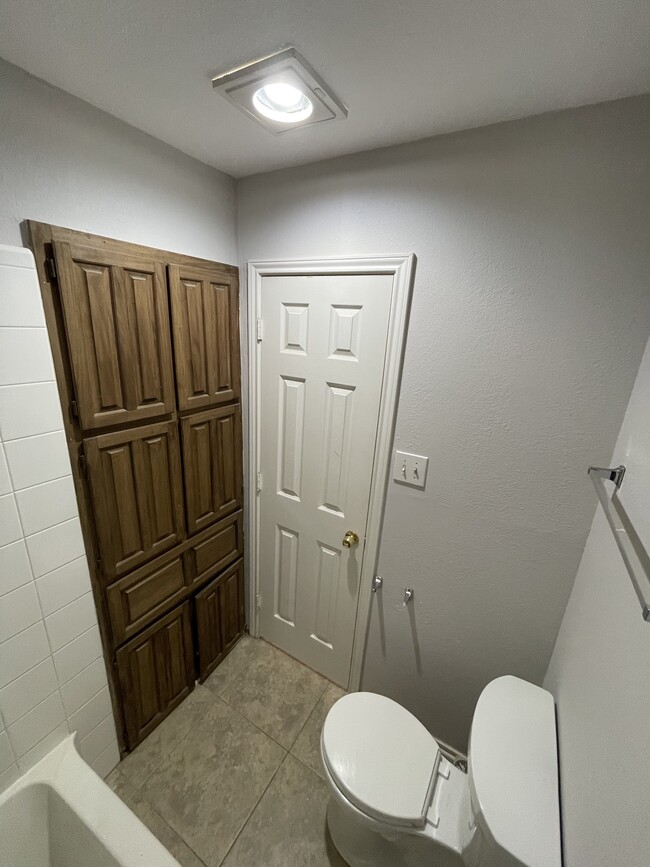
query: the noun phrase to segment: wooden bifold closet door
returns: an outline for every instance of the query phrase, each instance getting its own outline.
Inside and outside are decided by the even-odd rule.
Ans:
[[[190,605],[186,602],[118,650],[116,660],[122,691],[129,744],[133,746],[138,743],[157,726],[162,719],[188,695],[194,685],[194,668]]]
[[[172,547],[184,538],[183,505],[183,488],[177,426],[172,421],[130,429],[87,439],[84,444],[92,499],[94,506],[103,570],[108,580],[121,575]]]
[[[178,403],[180,410],[200,409],[238,400],[240,395],[239,331],[237,285],[232,276],[218,270],[170,265],[168,267],[175,355],[175,363]]]
[[[210,674],[232,647],[242,633],[245,623],[243,561],[240,560],[202,590],[196,597],[196,610],[199,651],[199,679],[203,680]]]
[[[240,381],[238,283],[237,268],[38,223],[29,224],[42,286],[83,530],[121,750],[133,750],[194,688],[195,679],[214,670],[245,630],[242,449]]]
[[[181,432],[185,478],[185,490],[188,530],[191,535],[241,507],[242,503],[241,426],[241,416],[239,404],[186,416],[181,421]]]
[[[172,360],[165,268],[162,262],[90,247],[54,242],[54,248],[77,406],[82,428],[86,430],[156,418],[169,413],[175,408]]]

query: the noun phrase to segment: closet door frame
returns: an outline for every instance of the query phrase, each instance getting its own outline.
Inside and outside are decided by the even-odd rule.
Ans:
[[[70,458],[82,532],[91,579],[91,587],[95,603],[120,752],[124,755],[127,749],[126,726],[120,694],[120,685],[115,656],[117,644],[114,640],[109,615],[108,604],[99,561],[99,547],[92,515],[93,506],[87,479],[83,471],[83,431],[77,414],[78,410],[73,404],[75,399],[74,382],[68,353],[64,314],[59,291],[54,254],[54,242],[105,249],[107,253],[162,261],[166,264],[212,271],[217,270],[228,276],[234,286],[238,286],[239,269],[235,266],[141,245],[32,220],[25,219],[20,225],[25,246],[29,246],[34,254],[55,370],[67,444]],[[157,421],[177,420],[178,414],[175,410],[168,415],[158,417]],[[130,424],[120,424],[107,430],[125,429]],[[235,335],[239,342],[239,329]]]
[[[248,485],[248,519],[246,525],[247,545],[246,549],[251,589],[248,615],[251,635],[260,636],[260,618],[257,603],[259,596],[260,508],[259,504],[261,461],[261,338],[258,330],[261,320],[263,281],[265,277],[281,276],[352,275],[392,275],[393,285],[382,387],[367,520],[365,550],[360,580],[348,690],[354,691],[359,689],[371,610],[372,582],[378,560],[382,519],[392,459],[392,448],[412,291],[417,260],[414,253],[401,256],[388,256],[321,259],[254,261],[248,262],[248,441],[245,456]]]

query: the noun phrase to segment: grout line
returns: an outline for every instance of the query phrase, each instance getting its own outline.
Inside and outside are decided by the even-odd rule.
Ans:
[[[98,628],[98,624],[94,624],[94,625],[85,630],[74,638],[64,644],[51,654],[53,658],[56,653],[58,653],[65,648],[78,639],[85,635],[93,629]],[[49,617],[66,607],[73,602],[79,601],[77,600],[83,597],[80,596],[79,597],[61,608],[56,610],[56,611],[49,615],[46,615]],[[48,634],[46,627],[46,635]],[[86,594],[82,594],[82,596],[84,595]],[[66,683],[69,681],[65,681]],[[48,638],[49,641],[49,635]],[[100,657],[95,657],[98,658]],[[56,664],[55,667],[56,669]]]
[[[22,493],[23,491],[30,490],[37,487],[48,484],[68,478],[72,478],[71,473],[68,473],[61,476],[56,477],[22,487],[17,489],[13,489],[14,494],[18,493]],[[9,468],[10,477],[11,475],[11,469]],[[12,487],[14,485],[12,477]],[[19,440],[15,440],[15,442]]]
[[[139,791],[143,791],[144,787],[153,774],[157,771],[164,761],[166,759],[185,741],[194,728],[203,718],[219,698],[212,693],[214,700],[211,705],[207,706],[194,723],[191,724],[187,731],[173,747],[168,752],[161,756],[160,761],[156,764],[148,775],[138,784],[131,784]],[[178,709],[182,707],[189,696],[175,708],[172,714]],[[148,738],[136,747],[136,749],[147,741]],[[130,777],[124,774],[124,775],[130,783]],[[133,755],[134,750],[128,755]],[[164,724],[164,719],[161,724]],[[207,690],[208,692],[212,691]]]
[[[69,725],[66,717],[64,720],[58,723],[44,736],[40,740],[19,756],[17,758],[17,762],[24,758],[27,754],[33,750],[43,742],[47,738],[54,732],[64,724],[66,728],[69,735],[70,733]]]
[[[72,716],[77,714],[99,695],[104,689],[108,690],[108,685],[104,686],[93,695],[76,710],[70,715]],[[109,699],[110,697],[110,690],[109,692]],[[64,708],[65,711],[65,705]]]
[[[305,768],[313,774],[314,774],[321,780],[326,783],[328,782],[325,777],[316,771],[303,760],[298,756],[292,753],[288,753],[291,757],[300,763]]]
[[[8,439],[2,436],[2,441],[4,445],[9,443],[16,442],[23,440],[34,439],[38,437],[47,436],[57,433],[61,433],[65,435],[65,431],[63,427],[59,427],[52,430],[42,432]],[[4,386],[0,386],[1,389]]]
[[[11,637],[7,638],[0,642],[0,648],[5,644],[10,641],[14,639],[18,636],[37,625],[41,621],[37,621],[31,624],[13,635]],[[20,587],[14,589],[22,589],[28,582]],[[43,661],[41,658],[37,664]],[[9,594],[3,594],[3,597]],[[34,579],[32,579],[32,583],[34,583]],[[15,591],[9,591],[10,593]],[[35,666],[31,666],[32,669]],[[20,676],[22,675],[18,675],[18,677]],[[16,679],[18,678],[14,678],[14,680]]]
[[[100,659],[103,657],[98,656],[74,675],[59,686],[62,686],[66,685],[89,669],[92,666]],[[56,672],[56,666],[55,668],[55,674]]]
[[[74,604],[86,596],[92,594],[92,590],[90,587],[89,589],[79,595],[79,596],[47,615],[47,619],[51,617],[55,614],[65,610],[68,606],[69,607]],[[71,639],[55,651],[56,652],[66,646],[80,636],[78,635]],[[80,558],[74,558],[74,560],[68,561],[69,562],[61,565],[63,566],[56,568],[60,568],[67,565],[75,560]],[[35,583],[43,577],[46,577],[43,575],[38,578],[34,579]],[[56,570],[51,570],[50,573],[44,573],[47,575]],[[90,626],[89,629],[94,627]],[[84,630],[85,632],[89,630]]]
[[[119,763],[114,770],[117,770],[130,787],[134,789],[136,795],[139,795],[146,804],[165,826],[168,829],[189,849],[203,867],[208,867],[205,863],[188,842],[183,835],[176,830],[151,802],[142,791],[133,785],[126,776],[119,771]],[[151,829],[147,829],[155,836],[156,836]],[[123,801],[128,808],[128,802]],[[131,810],[136,816],[135,811]]]
[[[2,437],[2,442],[5,444],[27,439],[32,439],[37,437],[61,432],[64,433],[63,428],[55,428],[50,430],[45,430],[35,434],[20,436],[14,436],[10,438]],[[23,387],[14,385],[12,386],[0,386],[0,388],[10,387],[12,388]]]
[[[222,865],[244,831],[253,814],[278,773],[284,764],[289,753],[285,751],[285,754],[281,761],[269,780],[268,784],[264,788],[236,835],[232,843],[224,855],[219,865]]]
[[[9,387],[13,387],[25,385],[38,384],[46,384],[55,382],[52,378],[41,380],[39,379],[35,380],[31,380],[28,382],[5,382],[0,385],[0,388]]]
[[[64,703],[63,703],[64,711],[66,714],[66,719],[69,725],[72,723],[70,718],[78,713],[99,695],[104,689],[108,689],[108,685],[104,685],[86,701],[78,708],[68,716],[66,708]]]
[[[55,693],[59,692],[59,687],[57,682],[57,686],[43,698],[41,699],[11,723],[7,725],[5,720],[5,725],[7,730],[15,725],[27,715],[37,708],[43,703],[53,696]],[[65,707],[63,704],[62,695],[60,697],[65,716]],[[57,726],[61,724],[57,722]],[[43,663],[38,663],[39,665]],[[41,661],[45,662],[46,660]]]

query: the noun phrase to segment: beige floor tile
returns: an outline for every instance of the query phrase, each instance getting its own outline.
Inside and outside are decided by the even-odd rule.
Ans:
[[[335,702],[345,694],[344,690],[331,683],[327,688],[308,719],[291,749],[291,753],[296,756],[321,776],[324,776],[323,772],[320,745],[322,727],[328,712]]]
[[[210,867],[217,867],[246,821],[286,754],[282,748],[220,699],[216,698],[214,704],[148,780],[143,789],[144,796],[185,842]]]
[[[206,680],[202,685],[220,697],[225,690],[246,668],[255,655],[258,639],[252,638],[248,635],[244,635],[233,649],[217,668]]]
[[[247,651],[249,658],[245,668],[222,693],[223,699],[285,748],[289,749],[323,693],[328,683],[324,678],[282,652],[260,640],[253,640],[253,644]]]
[[[185,736],[193,725],[195,725],[215,701],[215,695],[198,684],[193,691],[145,740],[118,765],[120,772],[136,787],[142,786],[151,774],[163,761]]]
[[[288,755],[223,863],[223,867],[347,867],[335,849],[327,831],[325,818],[328,790],[325,782],[297,759]]]
[[[141,791],[132,786],[129,782],[116,768],[105,781],[129,808],[162,844],[179,863],[183,867],[204,867],[203,863],[167,823],[146,800]]]

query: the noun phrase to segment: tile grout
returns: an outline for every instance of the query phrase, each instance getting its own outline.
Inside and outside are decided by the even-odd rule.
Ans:
[[[287,748],[227,700],[224,696],[233,683],[246,674],[246,665],[242,664],[232,675],[230,683],[219,693],[214,692],[203,684],[196,685],[211,693],[213,700],[190,726],[187,731],[168,753],[163,756],[139,786],[132,783],[129,777],[117,766],[117,771],[163,822],[195,856],[203,867],[208,866],[189,844],[184,835],[171,826],[150,801],[145,792],[145,785],[171,755],[183,744],[209,711],[219,701],[280,748],[283,752],[282,758],[266,785],[260,793],[243,823],[219,863],[221,867],[239,838],[246,828],[259,804],[289,756],[297,760],[299,764],[320,779],[320,775],[291,751],[316,709],[328,688],[334,684],[322,675],[318,675],[325,681],[323,687],[316,698],[304,722]],[[267,645],[307,669],[307,666],[272,645]],[[251,639],[262,641],[264,639]]]
[[[286,760],[289,752],[285,750],[285,754],[272,775],[268,783],[264,788],[238,832],[235,836],[232,843],[227,850],[219,863],[218,867],[221,867],[228,855],[247,826],[259,804]]]
[[[141,789],[134,785],[124,773],[119,769],[119,762],[115,769],[118,775],[129,787],[133,789],[134,793],[142,798],[146,804],[164,825],[170,831],[189,849],[203,867],[208,867],[199,855],[194,850],[181,834],[176,831],[149,800]],[[126,800],[122,801],[128,806]],[[152,834],[154,833],[149,829]]]
[[[170,757],[174,751],[183,744],[194,728],[203,718],[219,697],[217,696],[211,705],[205,708],[195,722],[191,724],[187,731],[179,740],[161,759],[139,785],[134,785],[137,790],[144,793],[144,788],[146,784],[157,770],[161,767],[164,761]],[[178,707],[182,707],[183,702]],[[202,684],[197,685],[202,687]]]

